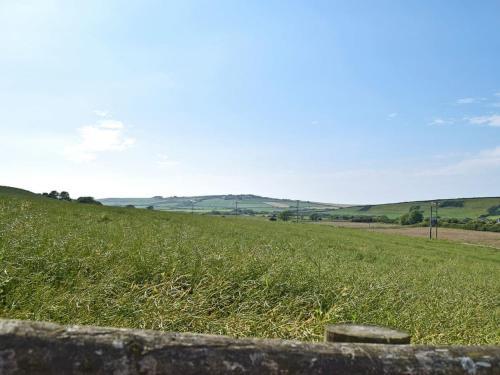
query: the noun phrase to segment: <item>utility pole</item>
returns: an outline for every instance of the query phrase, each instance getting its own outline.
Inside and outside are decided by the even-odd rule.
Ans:
[[[296,221],[298,224],[299,220],[299,200],[297,200],[296,213]]]
[[[438,208],[439,202],[436,202],[436,224],[435,237],[437,240],[438,236]]]
[[[235,200],[235,208],[236,214],[238,217],[238,202],[239,201]]]
[[[430,204],[430,211],[429,228],[429,239],[432,239],[432,228],[433,214],[433,210],[432,201]]]
[[[195,201],[191,200],[191,213],[193,216],[194,212],[194,202]]]

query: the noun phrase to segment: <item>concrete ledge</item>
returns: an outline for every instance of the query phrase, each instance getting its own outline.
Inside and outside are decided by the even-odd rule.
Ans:
[[[139,374],[213,374],[236,373],[259,374],[380,374],[384,373],[429,374],[500,374],[500,346],[467,347],[463,346],[436,347],[428,346],[340,343],[307,343],[280,340],[236,339],[223,336],[165,333],[155,331],[58,325],[50,323],[10,320],[0,320],[0,374]]]

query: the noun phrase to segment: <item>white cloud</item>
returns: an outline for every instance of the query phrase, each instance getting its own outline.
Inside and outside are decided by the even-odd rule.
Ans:
[[[495,147],[497,148],[481,151],[478,153],[469,155],[458,162],[445,166],[433,169],[431,168],[417,172],[417,175],[422,176],[434,176],[457,175],[462,175],[480,173],[487,169],[500,168],[500,146]]]
[[[97,159],[99,154],[107,152],[113,152],[126,150],[135,143],[135,138],[125,137],[125,127],[122,122],[113,120],[101,120],[97,124],[84,126],[77,129],[79,136],[79,141],[75,144],[71,144],[65,147],[64,153],[69,160],[80,162],[87,162]]]
[[[429,125],[436,126],[442,126],[452,124],[455,122],[452,120],[448,120],[441,118],[434,118],[429,124]]]
[[[108,117],[109,115],[109,111],[103,110],[94,110],[93,112],[96,116],[101,117]]]
[[[179,163],[178,161],[172,160],[166,155],[164,154],[158,154],[157,157],[158,158],[157,162],[156,162],[159,167],[170,167],[178,165]]]
[[[478,125],[483,125],[495,127],[500,127],[500,115],[496,114],[492,114],[494,115],[473,117],[468,119],[471,124]]]
[[[475,104],[485,101],[483,100],[487,100],[484,98],[479,98],[469,97],[467,98],[463,98],[457,99],[456,103],[459,104]]]
[[[389,114],[388,113],[388,118],[393,118],[397,117],[398,113],[394,112]]]

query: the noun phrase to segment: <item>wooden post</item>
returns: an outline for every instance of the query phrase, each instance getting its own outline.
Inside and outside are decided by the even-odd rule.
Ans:
[[[370,325],[340,324],[335,325],[327,325],[325,329],[325,341],[329,342],[346,343],[366,343],[389,344],[410,344],[410,335],[405,332],[396,330],[389,328]]]
[[[432,228],[433,212],[433,208],[432,203],[431,201],[430,207],[430,211],[429,228],[429,239],[432,239]]]
[[[437,240],[438,236],[438,206],[439,204],[440,203],[436,202],[436,207],[435,211],[436,217],[436,222],[435,237]]]

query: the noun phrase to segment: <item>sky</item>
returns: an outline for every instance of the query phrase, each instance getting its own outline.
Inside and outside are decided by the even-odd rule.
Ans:
[[[38,192],[68,190],[72,196],[121,197],[177,196],[250,193],[267,196],[338,203],[378,203],[426,199],[500,195],[500,1],[279,1],[229,1],[0,0],[0,185],[14,186]]]

